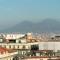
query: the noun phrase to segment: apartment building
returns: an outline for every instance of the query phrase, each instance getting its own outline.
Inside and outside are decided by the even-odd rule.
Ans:
[[[14,58],[18,53],[18,52],[13,50],[1,47],[0,48],[0,60],[13,60]]]

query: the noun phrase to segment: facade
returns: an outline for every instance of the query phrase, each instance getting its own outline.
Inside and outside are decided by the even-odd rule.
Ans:
[[[41,59],[39,60],[44,60],[45,58],[45,60],[49,59],[50,56],[52,59],[56,58],[57,60],[57,56],[60,56],[60,36],[52,36],[54,37],[43,36],[39,35],[41,36],[31,36],[34,34],[30,33],[26,33],[28,34],[4,34],[0,36],[0,47],[7,48],[8,49],[12,49],[17,51],[21,59],[24,58],[25,60],[29,60],[30,59],[31,60],[35,60],[34,58],[36,57],[36,60],[38,60]],[[48,53],[49,51],[52,55],[49,55],[45,56],[46,51]],[[40,54],[42,50],[43,54],[41,56]],[[34,52],[34,50],[37,51],[37,52]],[[13,57],[15,55],[14,53]],[[13,58],[12,55],[11,57]],[[39,51],[40,52],[38,52],[38,51]],[[32,53],[33,53],[33,54],[32,55]],[[54,54],[52,54],[52,53],[53,53]],[[7,55],[8,55],[8,54],[7,53]],[[9,58],[10,58],[10,57],[9,56]],[[29,56],[29,59],[28,58]],[[43,58],[44,59],[42,59],[42,58]]]
[[[0,60],[13,60],[14,56],[18,54],[18,52],[8,49],[0,47]]]

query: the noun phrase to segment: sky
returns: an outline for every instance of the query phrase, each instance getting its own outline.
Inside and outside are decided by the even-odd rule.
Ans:
[[[60,0],[0,0],[0,26],[3,30],[4,26],[5,28],[13,25],[17,23],[22,21],[27,20],[35,22],[36,20],[36,22],[39,21],[43,20],[47,18],[60,19]]]

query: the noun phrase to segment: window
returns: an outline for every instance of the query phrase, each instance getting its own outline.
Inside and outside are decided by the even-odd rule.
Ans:
[[[11,45],[9,45],[9,48],[11,48]]]
[[[13,49],[15,49],[15,45],[13,45]]]
[[[23,49],[25,49],[25,45],[23,45]]]
[[[18,48],[19,50],[19,46],[18,44]]]
[[[9,39],[9,43],[16,43],[16,40],[15,39],[11,39],[10,41]]]
[[[31,50],[39,50],[39,46],[37,45],[31,45]]]

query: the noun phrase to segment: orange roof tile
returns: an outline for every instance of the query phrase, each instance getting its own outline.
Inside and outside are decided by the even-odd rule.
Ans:
[[[13,52],[13,50],[1,47],[0,48],[0,52],[10,52],[8,53]]]

